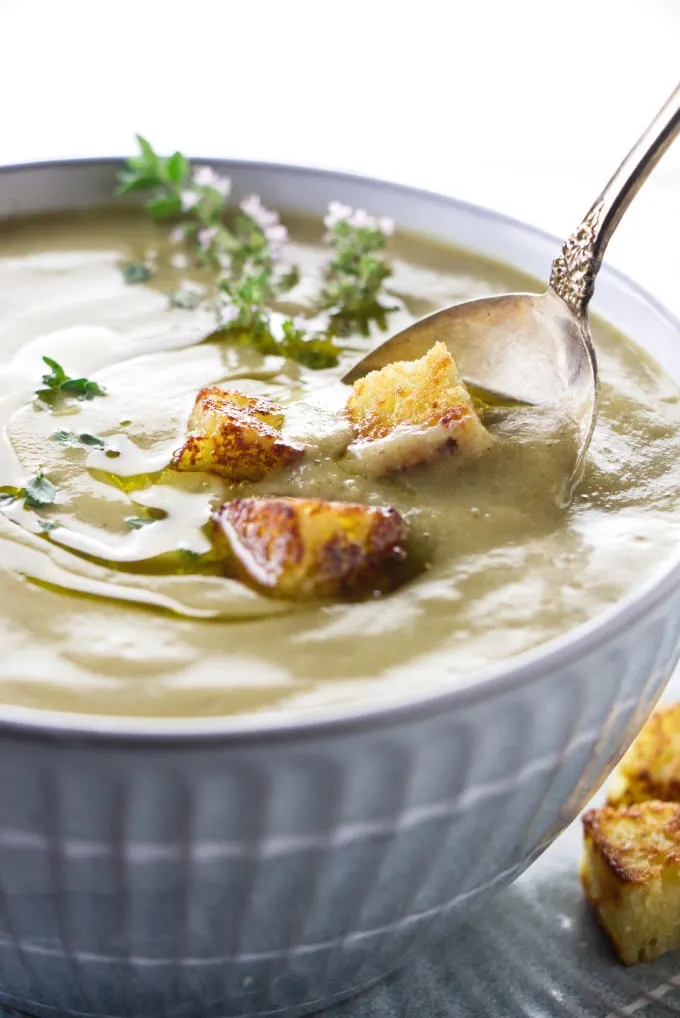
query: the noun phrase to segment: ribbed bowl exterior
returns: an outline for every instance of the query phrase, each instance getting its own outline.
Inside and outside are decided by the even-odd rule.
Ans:
[[[298,1015],[353,993],[394,969],[418,949],[451,931],[459,919],[517,876],[575,816],[643,723],[680,656],[680,568],[627,613],[625,626],[613,614],[598,628],[597,637],[573,641],[571,649],[477,690],[336,723],[230,736],[145,737],[56,727],[0,721],[0,1002],[46,1018],[235,1018]],[[431,229],[494,253],[510,257],[527,270],[539,271],[554,243],[500,217],[433,196],[307,171],[238,166],[229,170],[280,204],[292,204],[304,176],[303,203],[313,205],[338,196]],[[93,203],[110,184],[110,163],[5,171],[0,177],[0,215],[39,207]],[[603,295],[632,328],[659,335],[659,356],[678,344],[674,325],[612,273]]]
[[[259,744],[120,745],[86,737],[50,740],[21,734],[0,739],[0,1000],[36,1015],[111,1018],[218,1018],[302,1013],[372,982],[400,964],[412,952],[450,931],[458,919],[513,879],[575,815],[648,714],[680,652],[680,598],[676,595],[629,629],[537,682],[463,707],[379,725],[287,739],[273,736]]]

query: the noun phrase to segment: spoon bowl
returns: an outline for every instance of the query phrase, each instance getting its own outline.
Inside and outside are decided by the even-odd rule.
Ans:
[[[597,417],[599,393],[597,360],[586,319],[576,315],[562,299],[549,290],[541,295],[520,293],[499,295],[460,303],[427,316],[394,336],[367,355],[344,376],[343,381],[352,383],[370,371],[379,369],[394,361],[408,361],[420,358],[437,342],[442,341],[452,354],[472,394],[482,402],[498,406],[535,405],[559,405],[574,423],[577,442],[572,476],[578,476]]]
[[[420,359],[438,340],[447,345],[472,393],[483,403],[508,406],[527,405],[559,407],[572,422],[575,438],[573,465],[565,483],[567,499],[578,482],[600,408],[597,360],[588,324],[588,306],[607,245],[630,201],[680,130],[680,90],[678,86],[612,177],[575,232],[569,237],[552,266],[548,290],[543,294],[512,293],[463,302],[427,316],[384,342],[347,371],[342,381],[352,383],[367,373],[395,361]]]

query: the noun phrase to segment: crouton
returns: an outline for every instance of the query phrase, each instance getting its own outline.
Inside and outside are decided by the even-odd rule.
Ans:
[[[284,419],[283,411],[267,399],[247,396],[237,391],[228,392],[216,386],[209,386],[199,392],[188,423],[189,434],[185,443],[174,455],[172,465],[176,470],[212,472],[232,481],[258,481],[271,471],[288,465],[304,454],[301,446],[285,441],[279,431]]]
[[[387,589],[394,583],[394,570],[404,559],[405,522],[396,509],[311,499],[254,497],[233,500],[222,506],[212,517],[217,551],[223,558],[228,572],[278,596],[296,599],[366,593]]]
[[[622,760],[607,790],[607,800],[610,805],[626,805],[652,799],[680,803],[680,703],[658,709],[650,718],[638,737]]]
[[[605,807],[587,812],[583,817],[585,844],[581,867],[581,880],[589,901],[620,959],[628,965],[653,959],[680,946],[680,805],[653,800],[626,807]]]
[[[438,342],[420,360],[393,363],[355,382],[346,409],[355,437],[347,452],[364,472],[376,476],[392,471],[405,469],[430,460],[445,450],[455,450],[458,456],[470,458],[477,457],[489,448],[493,440],[481,421],[450,353],[444,343]]]

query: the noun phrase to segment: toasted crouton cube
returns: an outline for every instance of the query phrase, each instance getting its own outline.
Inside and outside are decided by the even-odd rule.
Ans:
[[[272,470],[288,465],[304,454],[303,447],[284,440],[279,430],[283,422],[283,412],[275,404],[264,398],[247,396],[237,391],[228,392],[216,386],[209,386],[199,392],[188,423],[189,434],[185,443],[174,455],[172,465],[176,470],[213,472],[232,481],[258,481]]]
[[[394,579],[394,570],[404,559],[405,522],[396,509],[311,499],[254,497],[234,500],[223,505],[213,517],[217,551],[224,556],[228,571],[278,596],[299,599],[340,595],[386,589]]]
[[[626,805],[652,799],[680,803],[680,703],[658,709],[651,717],[621,762],[607,790],[607,800],[610,805]]]
[[[606,807],[589,811],[583,817],[585,847],[581,867],[581,880],[589,901],[621,960],[628,965],[653,959],[680,946],[680,804],[665,803],[654,800],[626,807]]]
[[[471,397],[446,346],[439,341],[418,361],[392,363],[378,371],[371,372],[355,383],[346,408],[356,439],[349,447],[349,454],[364,472],[376,476],[392,471],[405,469],[430,460],[446,449],[468,458],[477,457],[489,448],[493,440],[479,418]]]

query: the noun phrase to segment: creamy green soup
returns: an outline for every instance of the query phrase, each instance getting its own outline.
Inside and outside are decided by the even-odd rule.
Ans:
[[[478,670],[557,636],[613,604],[664,560],[680,538],[680,405],[676,385],[633,344],[599,322],[593,324],[603,383],[602,408],[584,476],[570,507],[559,507],[559,496],[570,454],[569,442],[549,417],[518,411],[495,412],[486,422],[499,439],[489,454],[464,467],[451,454],[408,472],[370,480],[352,471],[340,454],[347,443],[346,428],[323,391],[339,393],[337,380],[356,357],[378,339],[352,338],[338,368],[316,371],[224,339],[199,342],[215,328],[211,309],[169,309],[167,293],[201,276],[154,225],[135,213],[106,212],[10,221],[0,234],[0,491],[20,487],[41,471],[58,488],[54,504],[36,510],[18,499],[0,507],[0,700],[6,703],[94,713],[157,716],[192,716],[323,707],[334,703],[382,698],[435,684],[444,671],[465,681]],[[212,511],[229,498],[246,494],[296,495],[394,506],[407,519],[417,575],[393,593],[353,603],[303,604],[272,598],[223,575],[205,530]],[[270,397],[287,408],[286,433],[307,445],[306,458],[256,484],[232,485],[213,475],[175,472],[167,464],[185,436],[187,419],[199,388],[212,383]],[[390,330],[459,299],[537,287],[511,269],[427,240],[397,238],[390,289],[404,305],[390,317]],[[292,218],[293,256],[302,269],[302,281],[286,298],[285,312],[309,306],[318,290],[323,256],[319,225]],[[47,354],[76,376],[85,375],[107,389],[105,398],[61,401],[50,408],[36,399]],[[147,283],[126,286],[119,270],[131,257],[157,260],[158,271]],[[95,445],[64,438],[63,433],[97,437]]]

